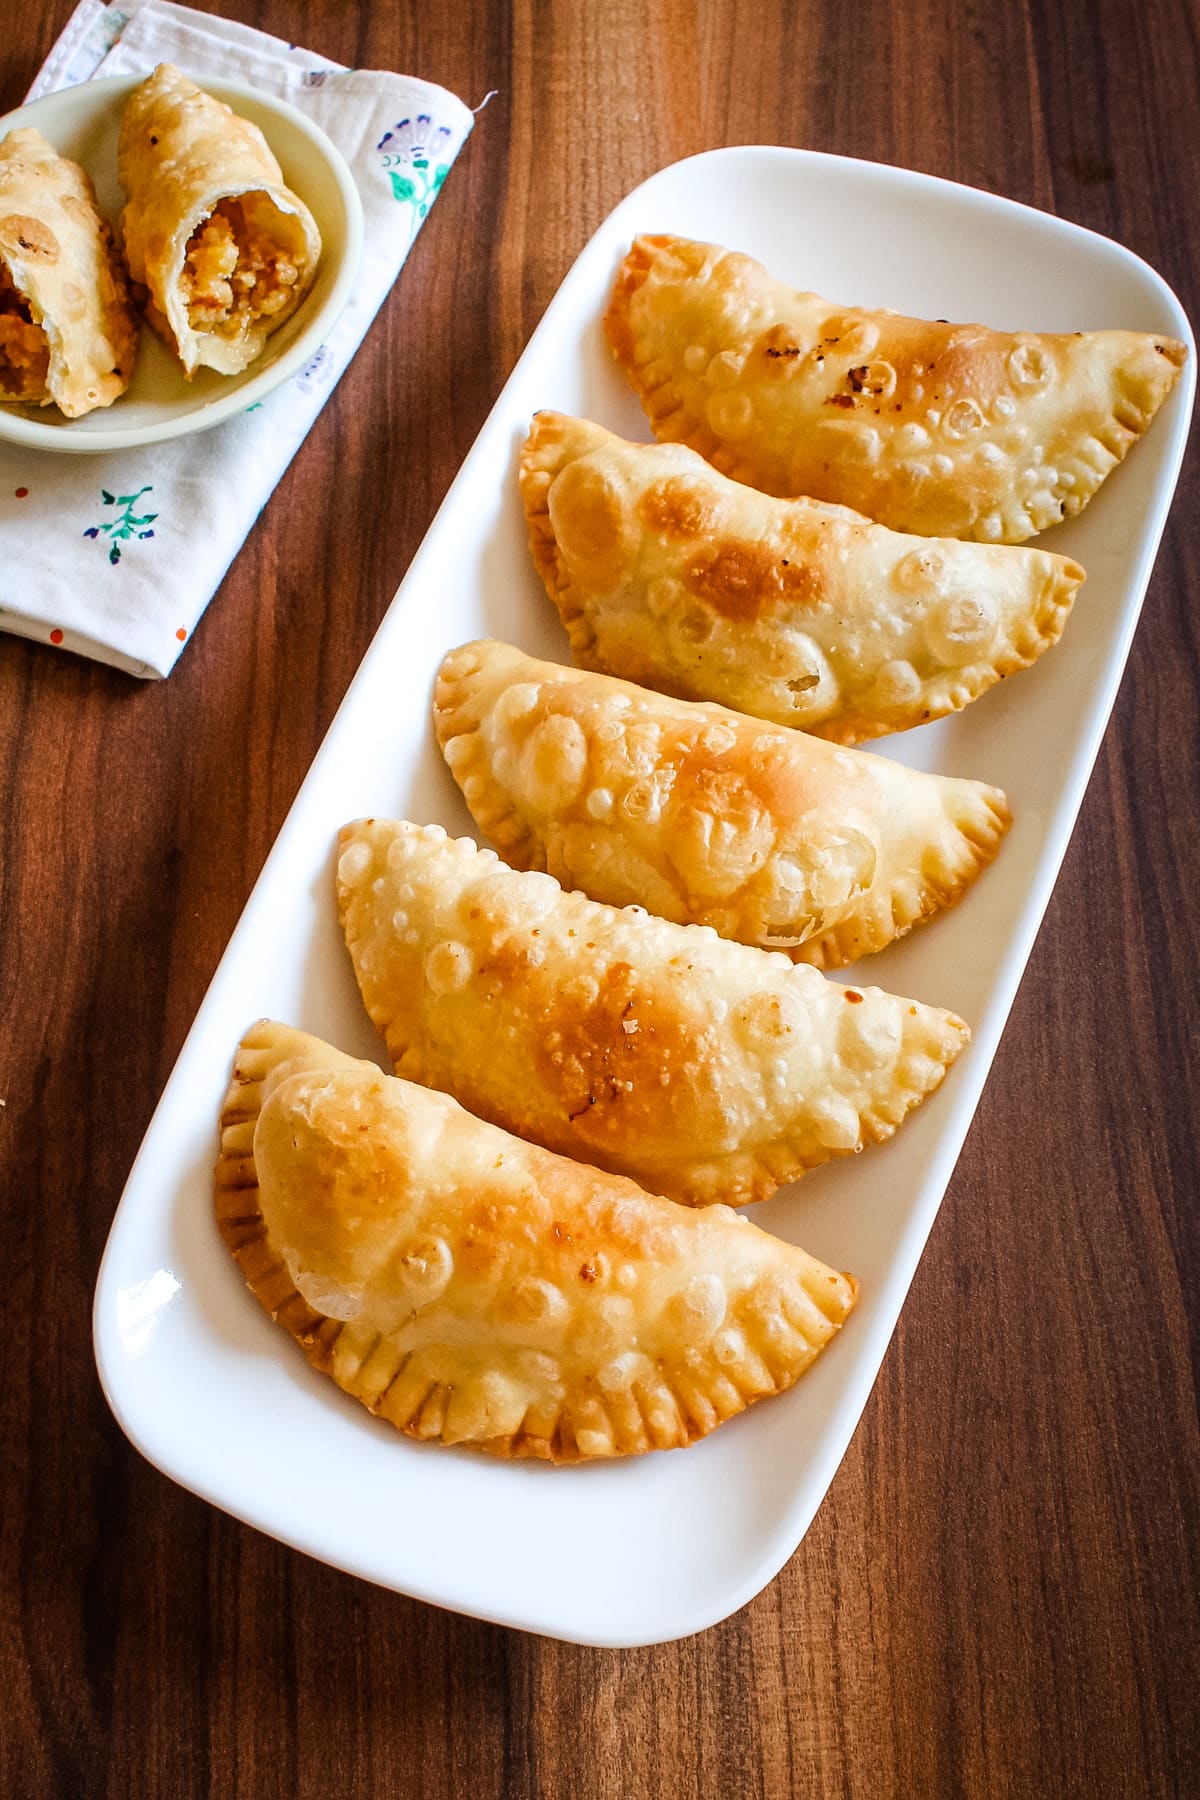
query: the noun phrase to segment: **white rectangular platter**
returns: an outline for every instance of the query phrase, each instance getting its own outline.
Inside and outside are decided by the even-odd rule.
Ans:
[[[870,747],[918,765],[996,782],[1009,792],[1016,823],[996,862],[958,908],[870,962],[871,982],[958,1010],[974,1027],[974,1041],[945,1084],[888,1145],[818,1171],[755,1211],[757,1221],[860,1279],[860,1303],[841,1336],[795,1388],[683,1451],[573,1469],[512,1465],[407,1441],[317,1374],[251,1297],[213,1227],[211,1183],[217,1116],[239,1036],[258,1015],[271,1015],[382,1061],[338,933],[332,891],[333,837],[342,822],[369,813],[473,829],[429,730],[430,684],[445,650],[477,635],[505,637],[535,654],[567,661],[566,639],[529,560],[515,478],[515,458],[533,412],[547,406],[591,417],[634,438],[650,436],[637,404],[604,350],[599,322],[612,276],[635,231],[673,231],[745,249],[785,279],[843,302],[1015,328],[1062,330],[1119,325],[1192,338],[1177,301],[1152,270],[1117,245],[1027,208],[913,173],[795,150],[748,148],[712,152],[664,169],[618,206],[569,273],[480,434],[392,604],[269,857],[155,1113],[113,1225],[96,1292],[95,1343],[104,1391],[129,1438],[165,1473],[238,1517],[335,1566],[431,1602],[515,1626],[600,1646],[639,1645],[694,1633],[738,1609],[772,1578],[800,1541],[838,1465],[867,1398],[968,1126],[1054,881],[1117,688],[1179,467],[1194,388],[1195,353],[1160,419],[1083,515],[1044,540],[1083,561],[1089,576],[1059,647],[955,718]]]

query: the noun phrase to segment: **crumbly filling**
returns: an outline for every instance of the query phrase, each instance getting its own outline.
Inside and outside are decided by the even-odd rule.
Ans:
[[[237,338],[250,324],[274,316],[287,306],[300,271],[284,247],[247,214],[238,199],[222,200],[189,240],[182,280],[183,295],[192,329]]]
[[[6,267],[0,262],[0,391],[8,399],[31,400],[44,398],[49,362],[49,347],[45,333],[32,319],[28,303],[14,285]]]

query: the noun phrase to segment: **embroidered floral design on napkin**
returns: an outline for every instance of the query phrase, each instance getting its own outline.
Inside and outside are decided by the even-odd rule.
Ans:
[[[435,126],[431,115],[422,113],[412,119],[404,118],[385,133],[377,146],[383,167],[389,174],[393,195],[396,201],[413,205],[418,219],[423,219],[449,171],[449,160],[441,160],[453,138],[452,130],[443,124]]]
[[[147,484],[135,493],[116,496],[101,488],[101,495],[104,506],[121,509],[113,517],[86,529],[83,534],[88,539],[97,539],[103,532],[109,539],[109,563],[115,565],[121,561],[121,542],[134,538],[144,539],[153,538],[156,534],[150,528],[159,515],[155,511],[136,516],[133,509],[143,494],[152,490],[152,484]]]

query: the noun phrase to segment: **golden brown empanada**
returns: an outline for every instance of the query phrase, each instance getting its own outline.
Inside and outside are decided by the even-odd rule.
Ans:
[[[319,231],[305,203],[285,185],[281,170],[260,129],[199,88],[170,64],[162,64],[130,97],[123,116],[119,147],[119,176],[129,199],[121,219],[131,277],[148,288],[147,319],[178,356],[189,379],[200,365],[228,374],[241,372],[261,354],[269,336],[296,310],[315,277],[321,246]]]
[[[534,560],[570,634],[575,663],[690,699],[709,700],[846,744],[914,726],[962,707],[1057,640],[1084,572],[1076,562],[1040,550],[903,536],[841,507],[814,501],[774,499],[721,475],[685,445],[634,445],[587,421],[543,411],[535,419],[521,458],[520,479]]]
[[[779,496],[805,496],[849,505],[899,531],[1016,543],[1079,511],[1148,425],[1179,374],[1187,349],[1174,339],[1134,332],[1010,333],[840,306],[777,281],[749,257],[675,236],[640,236],[621,267],[605,319],[609,344],[639,393],[657,437],[690,445],[727,475]]]
[[[10,130],[0,143],[0,403],[44,406],[55,404],[71,420],[113,402],[129,385],[136,354],[137,324],[110,228],[98,209],[91,180],[79,165],[61,156],[36,128]]]
[[[513,1455],[569,1462],[687,1445],[751,1403],[791,1386],[842,1323],[854,1303],[855,1284],[722,1206],[695,1211],[646,1194],[633,1183],[533,1147],[471,1116],[449,1097],[381,1073],[302,1033],[264,1020],[243,1039],[224,1107],[215,1197],[220,1230],[260,1303],[293,1334],[311,1361],[367,1407],[414,1437]]]
[[[337,873],[339,912],[367,1011],[386,1040],[397,1074],[449,1092],[474,1114],[557,1152],[580,1157],[685,1204],[742,1204],[766,1197],[807,1169],[890,1136],[907,1113],[935,1088],[970,1034],[955,1015],[873,989],[844,988],[785,958],[721,939],[704,927],[675,925],[634,908],[619,910],[564,891],[547,874],[515,872],[469,840],[450,841],[441,827],[365,819],[342,829]]]
[[[670,699],[625,682],[532,659],[509,645],[483,639],[449,654],[438,675],[434,710],[437,738],[475,819],[514,867],[547,869],[557,880],[612,905],[640,904],[667,920],[712,926],[721,936],[787,952],[795,959],[834,967],[881,948],[925,917],[954,903],[995,853],[1011,818],[1003,793],[980,783],[929,774],[711,705]]]

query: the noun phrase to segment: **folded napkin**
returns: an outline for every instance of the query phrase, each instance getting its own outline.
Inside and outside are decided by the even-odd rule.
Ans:
[[[360,277],[347,308],[307,366],[253,409],[211,430],[160,445],[93,456],[64,456],[0,443],[0,628],[71,650],[149,678],[167,675],[253,523],[360,342],[391,285],[472,124],[474,115],[453,94],[425,82],[385,72],[347,69],[253,29],[160,0],[82,0],[30,90],[29,99],[100,75],[141,74],[168,60],[201,82],[224,77],[281,97],[309,115],[338,147],[356,177],[365,215],[365,251]]]

